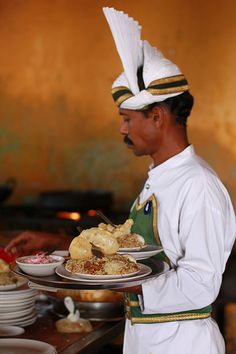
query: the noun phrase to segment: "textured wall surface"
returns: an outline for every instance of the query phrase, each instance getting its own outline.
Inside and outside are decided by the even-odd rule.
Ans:
[[[195,99],[195,106],[189,122],[190,139],[198,151],[216,170],[230,191],[232,197],[236,202],[236,102],[235,98],[236,26],[235,18],[236,10],[236,3],[232,0],[225,2],[218,0],[203,1],[173,0],[124,1],[76,0],[0,0],[0,184],[9,176],[14,176],[17,180],[17,186],[9,202],[20,202],[28,200],[44,190],[64,188],[100,188],[114,191],[117,206],[127,206],[139,191],[146,177],[146,168],[150,162],[149,158],[136,158],[125,148],[119,133],[119,115],[110,95],[110,85],[122,70],[108,27],[102,12],[102,6],[112,6],[128,13],[143,25],[142,37],[161,49],[164,54],[179,65],[188,79]]]

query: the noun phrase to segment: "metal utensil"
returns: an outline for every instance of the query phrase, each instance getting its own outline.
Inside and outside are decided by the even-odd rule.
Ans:
[[[104,254],[103,253],[99,248],[93,245],[94,244],[90,242],[92,246],[92,249],[91,250],[93,255],[97,257],[98,258],[103,258]]]
[[[83,231],[82,227],[78,226],[76,228],[79,233],[81,233]]]
[[[117,227],[116,226],[108,217],[104,215],[102,211],[98,210],[96,210],[97,215],[101,217],[101,219],[107,223],[108,224],[112,225],[113,227]]]

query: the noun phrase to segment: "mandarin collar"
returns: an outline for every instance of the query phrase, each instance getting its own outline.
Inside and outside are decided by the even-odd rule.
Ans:
[[[148,174],[150,178],[167,170],[174,168],[182,163],[191,156],[195,154],[195,151],[193,145],[189,145],[189,146],[179,153],[180,154],[175,155],[159,165],[154,167],[154,163],[149,166],[149,170]]]

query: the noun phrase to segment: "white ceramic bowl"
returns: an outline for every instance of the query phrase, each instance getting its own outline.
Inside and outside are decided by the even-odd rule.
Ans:
[[[51,255],[49,256],[53,258],[53,262],[49,263],[25,263],[24,261],[27,259],[37,259],[35,258],[39,256],[37,256],[31,255],[27,256],[20,257],[16,259],[16,263],[20,269],[26,273],[26,274],[36,276],[46,276],[53,275],[55,272],[55,268],[60,265],[64,262],[64,257],[55,255]]]

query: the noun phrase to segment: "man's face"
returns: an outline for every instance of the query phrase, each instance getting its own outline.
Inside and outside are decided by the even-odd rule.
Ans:
[[[120,130],[121,133],[124,137],[124,141],[127,145],[134,153],[137,156],[149,155],[152,156],[156,151],[158,143],[158,130],[156,126],[155,121],[151,113],[146,117],[143,112],[125,109],[120,109],[119,112],[122,118]]]

